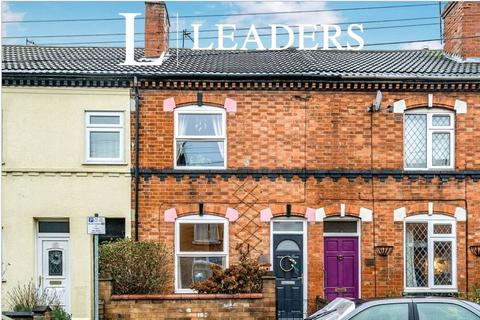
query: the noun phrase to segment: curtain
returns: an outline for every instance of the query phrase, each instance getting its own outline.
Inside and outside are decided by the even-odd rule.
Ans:
[[[179,115],[178,118],[178,131],[177,135],[182,136],[186,134],[187,121],[185,116]],[[184,153],[183,155],[184,151],[185,142],[177,142],[177,150],[176,161],[177,165],[179,165],[178,161],[181,156],[185,156]],[[185,160],[186,162],[186,157]]]
[[[209,234],[208,230],[209,230],[208,226],[210,225],[206,224],[195,224],[194,233],[194,241],[199,242],[205,242],[209,241]]]
[[[222,116],[218,116],[216,115],[212,117],[212,121],[214,130],[215,136],[222,136],[223,134],[223,125]],[[224,154],[224,141],[222,140],[223,141],[218,141],[217,144],[220,154],[223,160],[225,159]]]
[[[416,279],[415,275],[415,271],[414,244],[415,244],[413,230],[409,224],[406,224],[407,233],[406,234],[406,255],[405,259],[406,269],[406,287],[417,287]]]
[[[195,224],[194,233],[194,241],[197,242],[211,242],[215,243],[215,242],[219,241],[219,226],[216,224]]]

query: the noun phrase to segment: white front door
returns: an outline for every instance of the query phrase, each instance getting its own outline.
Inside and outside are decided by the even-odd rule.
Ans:
[[[55,299],[68,313],[69,311],[69,287],[68,244],[68,239],[62,238],[39,238],[39,244],[38,248],[39,252],[39,261],[38,265],[39,269],[38,284],[41,290],[42,290],[48,294],[49,298]]]

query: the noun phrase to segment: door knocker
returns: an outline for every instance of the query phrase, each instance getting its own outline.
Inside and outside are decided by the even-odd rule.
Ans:
[[[285,256],[281,258],[279,264],[280,269],[285,272],[289,272],[293,270],[296,272],[298,272],[298,265],[296,260],[290,256]],[[285,265],[288,264],[288,266]]]

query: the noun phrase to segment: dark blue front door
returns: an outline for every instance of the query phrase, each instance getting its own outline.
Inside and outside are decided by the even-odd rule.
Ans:
[[[277,314],[277,319],[281,320],[294,319],[303,319],[303,235],[296,235],[280,234],[273,236],[273,244],[274,252],[273,267],[276,278],[276,292]]]

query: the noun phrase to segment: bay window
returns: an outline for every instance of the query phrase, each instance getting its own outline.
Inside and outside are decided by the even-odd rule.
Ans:
[[[198,169],[205,168],[212,169],[219,168],[221,169],[226,168],[226,116],[224,108],[220,108],[205,106],[190,106],[186,107],[178,108],[174,111],[175,123],[174,167],[184,169]]]
[[[429,215],[423,214],[407,218],[405,222],[405,287],[407,292],[438,290],[443,291],[456,291],[456,227],[454,218],[438,215]]]
[[[176,260],[175,263],[176,268],[175,273],[176,292],[192,292],[190,285],[195,282],[203,280],[212,275],[211,266],[214,264],[224,267],[228,266],[228,224],[227,220],[219,217],[204,215],[206,216],[190,216],[182,218],[176,220],[175,241]]]
[[[405,113],[404,122],[404,165],[405,169],[416,169],[420,170],[429,169],[450,169],[454,168],[454,116],[453,112],[436,108],[418,109],[411,110]]]

